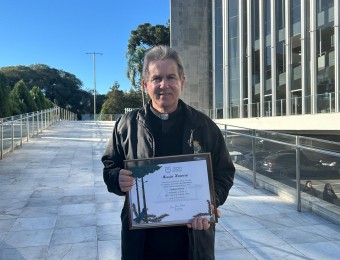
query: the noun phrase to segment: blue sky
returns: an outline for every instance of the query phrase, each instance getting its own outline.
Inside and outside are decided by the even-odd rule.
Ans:
[[[130,83],[126,76],[127,63],[125,57],[130,31],[136,29],[138,25],[148,22],[153,25],[160,24],[165,25],[170,16],[170,0],[30,0],[1,0],[0,9],[0,67],[37,64],[45,64],[53,68],[66,71],[73,74],[82,81],[84,90],[91,90],[94,86],[93,56],[84,54],[95,52],[104,54],[96,56],[96,88],[98,93],[106,94],[115,81],[119,82],[122,90],[130,90]]]

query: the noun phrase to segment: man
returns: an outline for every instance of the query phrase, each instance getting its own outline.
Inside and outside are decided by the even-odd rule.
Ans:
[[[151,100],[143,108],[135,110],[122,116],[114,126],[113,135],[102,159],[104,165],[103,176],[109,192],[124,196],[133,187],[133,179],[131,171],[123,169],[123,160],[150,158],[154,157],[209,152],[211,153],[216,203],[218,207],[224,203],[233,184],[235,170],[225,145],[225,141],[219,129],[214,122],[202,113],[185,104],[180,98],[180,94],[183,89],[185,80],[183,64],[175,49],[164,46],[155,46],[147,52],[144,59],[143,74],[143,85],[147,90]],[[209,223],[207,219],[200,217],[195,218],[192,223],[185,226],[164,227],[139,230],[129,230],[129,221],[127,199],[124,205],[121,215],[122,225],[121,239],[122,259],[145,259],[149,260],[180,259],[214,259],[214,248],[215,226]]]

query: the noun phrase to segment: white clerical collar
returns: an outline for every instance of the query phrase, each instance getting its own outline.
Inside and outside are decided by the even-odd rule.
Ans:
[[[177,114],[177,113],[180,109],[180,105],[178,105],[177,110],[172,113],[161,113],[154,108],[153,107],[151,103],[150,108],[151,110],[154,115],[155,115],[162,120],[165,121],[169,119],[169,117],[171,117],[176,114]]]
[[[152,105],[150,105],[150,110],[151,108],[152,113],[162,120],[168,120],[169,118],[169,114],[167,113],[161,113],[155,109],[154,109]]]

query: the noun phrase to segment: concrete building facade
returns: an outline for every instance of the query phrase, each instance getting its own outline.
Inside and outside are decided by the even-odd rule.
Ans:
[[[188,0],[184,1],[180,0],[171,0],[171,13],[170,17],[171,25],[171,45],[175,47],[181,54],[183,59],[186,75],[186,81],[184,90],[182,94],[182,98],[191,105],[201,110],[212,107],[212,91],[213,87],[212,72],[212,61],[211,57],[212,51],[212,17],[211,0]]]

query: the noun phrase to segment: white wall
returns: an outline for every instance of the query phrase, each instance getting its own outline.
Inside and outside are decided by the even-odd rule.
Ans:
[[[300,115],[289,116],[265,117],[238,119],[219,119],[213,120],[217,123],[232,125],[248,128],[254,129],[265,130],[297,130],[295,131],[304,130],[313,131],[317,130],[324,131],[330,131],[340,130],[340,113],[331,113],[329,114]]]

